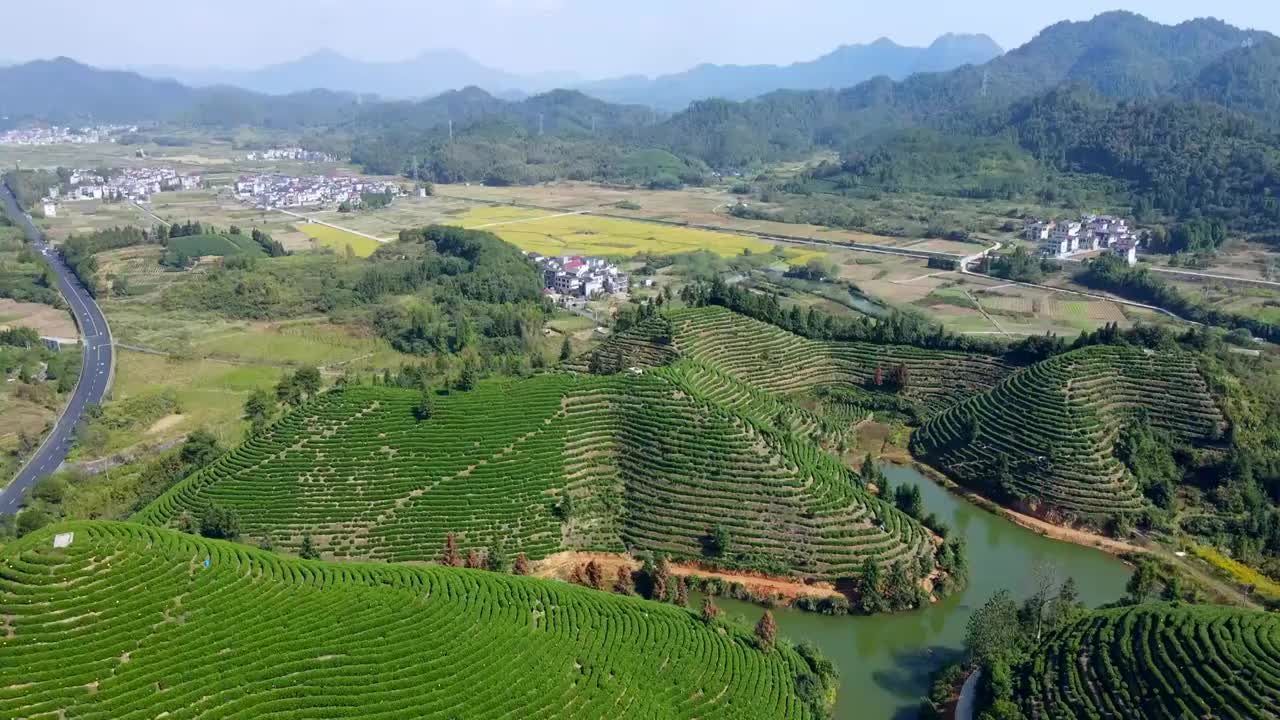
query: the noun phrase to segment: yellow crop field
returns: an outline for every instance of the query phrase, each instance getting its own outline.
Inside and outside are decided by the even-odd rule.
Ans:
[[[345,253],[348,245],[356,256],[367,258],[383,244],[375,240],[329,226],[310,223],[298,223],[296,228],[310,237],[322,246],[331,248],[340,254]]]
[[[465,228],[487,230],[524,250],[550,255],[571,255],[632,256],[639,253],[674,254],[705,250],[724,256],[739,255],[746,249],[758,254],[770,252],[775,244],[754,237],[629,220],[505,207],[488,207],[471,210],[456,221]],[[791,262],[800,262],[825,253],[821,249],[789,248],[786,255]]]
[[[1280,585],[1258,571],[1231,558],[1224,556],[1214,548],[1203,546],[1195,546],[1194,551],[1195,555],[1224,571],[1238,582],[1254,587],[1259,594],[1272,599],[1280,599]]]

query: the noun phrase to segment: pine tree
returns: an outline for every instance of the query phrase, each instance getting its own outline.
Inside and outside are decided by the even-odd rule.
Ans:
[[[703,621],[709,624],[714,622],[719,616],[721,611],[714,603],[711,595],[704,595],[703,600],[701,614]]]
[[[603,590],[605,586],[602,566],[593,559],[587,563],[585,572],[587,583],[593,588],[599,590]]]
[[[457,547],[455,535],[452,533],[447,533],[445,546],[441,561],[443,565],[454,567],[459,567],[462,563]]]
[[[526,554],[522,552],[517,555],[513,568],[513,572],[515,575],[526,576],[530,574],[530,566]]]
[[[618,568],[613,588],[616,593],[630,595],[635,594],[635,586],[631,570],[625,564]]]
[[[564,338],[560,349],[559,358],[561,362],[569,360],[572,354],[572,349],[569,337],[566,335]]]
[[[314,560],[321,558],[319,552],[314,546],[312,538],[310,534],[304,534],[302,540],[299,557],[303,559]]]
[[[763,649],[768,650],[772,649],[776,640],[777,630],[776,622],[770,610],[766,609],[755,627],[755,635],[760,644]]]

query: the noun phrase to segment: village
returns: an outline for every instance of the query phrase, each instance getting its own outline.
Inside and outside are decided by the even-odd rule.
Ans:
[[[374,194],[392,197],[401,195],[401,188],[398,183],[341,175],[318,175],[298,177],[280,174],[264,174],[252,176],[241,176],[235,183],[236,197],[257,207],[267,209],[321,206],[331,204],[346,204],[354,208],[362,205],[364,196]]]
[[[563,304],[567,304],[577,300],[586,300],[606,294],[627,294],[630,289],[630,278],[619,267],[600,257],[564,256],[546,256],[531,251],[525,255],[543,271],[544,291],[553,301]]]
[[[94,144],[116,142],[112,135],[128,132],[136,132],[137,126],[113,125],[103,125],[83,128],[74,128],[57,126],[18,128],[0,133],[0,145],[40,146],[64,144]]]
[[[1085,214],[1077,221],[1059,221],[1030,218],[1025,221],[1023,235],[1025,239],[1040,244],[1042,256],[1053,258],[1066,258],[1080,254],[1094,252],[1107,252],[1122,256],[1130,266],[1136,264],[1136,250],[1142,239],[1142,235],[1128,224],[1125,219],[1111,216]]]
[[[250,161],[271,161],[288,160],[309,163],[330,163],[337,162],[337,158],[332,155],[322,152],[306,150],[300,147],[285,147],[249,152],[245,158]]]
[[[114,169],[104,175],[101,170],[78,169],[61,172],[63,185],[51,187],[44,199],[43,210],[46,217],[57,217],[57,202],[71,202],[89,200],[148,202],[153,194],[169,191],[195,190],[202,186],[202,177],[198,175],[184,175],[171,168],[155,167],[151,168],[130,168]]]

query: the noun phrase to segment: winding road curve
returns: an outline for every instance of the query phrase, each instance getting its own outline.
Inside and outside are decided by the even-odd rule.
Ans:
[[[0,491],[0,515],[15,513],[20,507],[24,493],[40,479],[58,468],[66,457],[72,443],[75,428],[87,404],[101,404],[109,389],[112,378],[113,349],[109,327],[97,303],[66,265],[59,254],[48,246],[42,234],[19,208],[13,195],[7,186],[0,184],[0,201],[6,214],[23,227],[33,247],[44,255],[57,274],[59,289],[70,309],[80,330],[83,353],[83,364],[80,378],[64,411],[60,414],[54,427],[34,454],[9,485]]]

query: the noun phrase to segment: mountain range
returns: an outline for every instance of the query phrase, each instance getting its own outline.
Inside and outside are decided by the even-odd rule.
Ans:
[[[1002,49],[986,35],[965,35],[947,34],[923,48],[898,45],[885,37],[869,44],[846,45],[814,60],[784,65],[723,65],[703,64],[684,72],[654,77],[630,76],[582,84],[576,89],[608,101],[649,105],[668,110],[681,110],[696,100],[714,97],[732,100],[744,100],[776,90],[812,90],[848,87],[880,75],[897,81],[915,73],[944,71],[965,65],[985,63],[1001,55]]]
[[[985,35],[946,35],[926,47],[901,46],[884,37],[867,45],[846,45],[814,60],[784,65],[700,65],[687,71],[650,78],[639,74],[585,83],[572,73],[515,74],[489,67],[456,50],[431,50],[403,62],[365,62],[325,49],[296,60],[251,70],[195,69],[164,66],[147,66],[128,68],[144,76],[176,80],[192,87],[231,86],[266,94],[287,94],[316,89],[374,95],[387,99],[411,99],[429,97],[454,89],[477,86],[495,95],[511,98],[558,88],[576,89],[609,102],[646,105],[667,110],[680,110],[695,100],[710,97],[742,100],[778,89],[817,89],[847,87],[880,74],[898,80],[913,73],[948,70],[966,64],[981,64],[1001,54],[1001,48]]]

